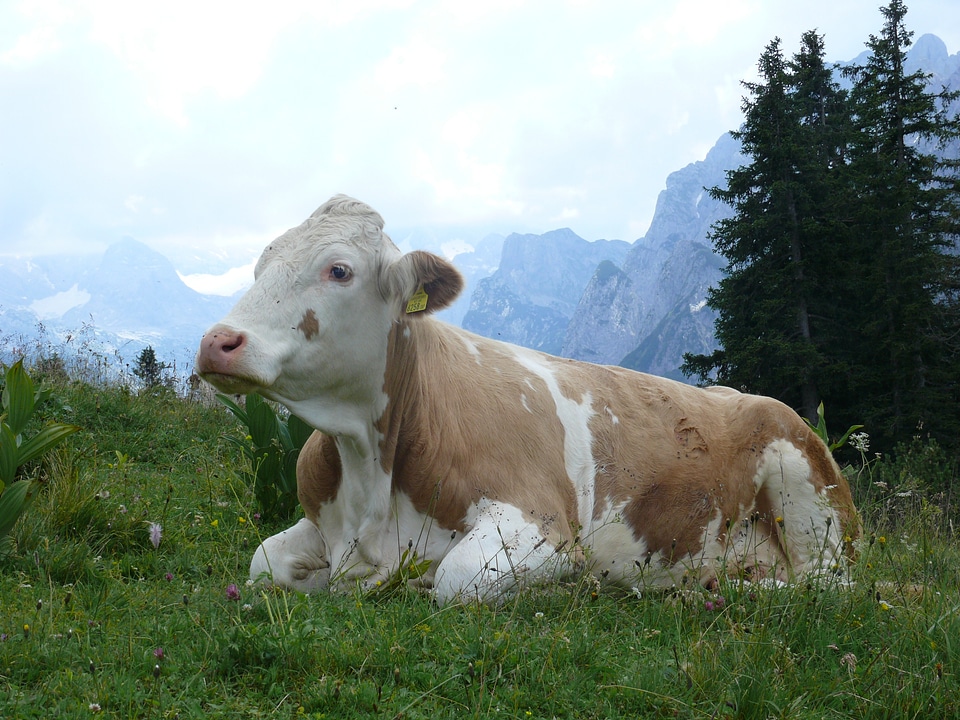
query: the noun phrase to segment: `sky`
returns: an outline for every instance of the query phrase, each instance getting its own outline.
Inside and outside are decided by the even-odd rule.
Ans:
[[[181,0],[147,3],[124,0],[0,0],[0,257],[101,251],[123,237],[132,237],[165,254],[196,289],[228,293],[247,280],[253,260],[272,238],[298,224],[332,194],[344,191],[381,212],[395,241],[428,231],[452,244],[475,242],[488,233],[543,232],[566,226],[588,240],[642,238],[668,174],[702,158],[723,133],[741,124],[742,80],[756,78],[756,63],[766,44],[779,35],[788,55],[797,49],[801,33],[812,28],[823,34],[829,60],[851,60],[883,26],[879,0],[277,0],[266,2]],[[960,51],[960,1],[908,0],[907,28],[940,36],[951,54]]]

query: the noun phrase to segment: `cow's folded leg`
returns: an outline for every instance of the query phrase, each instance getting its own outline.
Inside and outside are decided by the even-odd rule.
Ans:
[[[440,603],[477,600],[483,602],[502,600],[521,588],[537,582],[548,581],[570,573],[572,569],[569,554],[556,552],[556,546],[546,538],[539,527],[511,504],[482,500],[478,504],[477,520],[474,526],[444,558],[437,569],[433,593]]]
[[[256,582],[263,582],[304,592],[309,592],[324,589],[329,585],[329,563],[326,557],[325,545],[318,529],[313,523],[304,518],[290,528],[264,540],[255,553],[250,566],[250,578]]]

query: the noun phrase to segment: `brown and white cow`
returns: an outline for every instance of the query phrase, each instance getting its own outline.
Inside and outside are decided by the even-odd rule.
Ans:
[[[432,562],[424,579],[441,601],[463,598],[494,599],[528,582],[588,571],[617,587],[672,586],[685,580],[710,585],[723,575],[783,581],[836,568],[850,552],[860,526],[848,486],[825,446],[791,409],[776,401],[723,388],[702,389],[632,371],[562,359],[475,335],[431,318],[430,313],[449,304],[462,289],[462,277],[448,261],[421,250],[403,255],[383,232],[383,220],[370,206],[338,195],[266,248],[256,267],[256,281],[227,317],[204,335],[196,362],[200,375],[225,393],[257,393],[281,403],[317,429],[299,456],[298,488],[305,519],[263,542],[253,558],[250,576],[309,592],[357,579],[369,587],[392,576],[408,547]]]

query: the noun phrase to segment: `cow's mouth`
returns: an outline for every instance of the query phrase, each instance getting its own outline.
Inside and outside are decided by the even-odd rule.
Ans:
[[[248,394],[257,391],[262,385],[254,379],[240,376],[215,372],[201,372],[199,374],[202,379],[223,393],[231,395]]]

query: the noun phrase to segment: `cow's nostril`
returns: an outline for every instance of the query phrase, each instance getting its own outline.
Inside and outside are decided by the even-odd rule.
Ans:
[[[235,351],[241,347],[244,343],[245,339],[243,335],[238,335],[232,338],[226,338],[221,346],[222,351],[226,353],[230,353]]]

